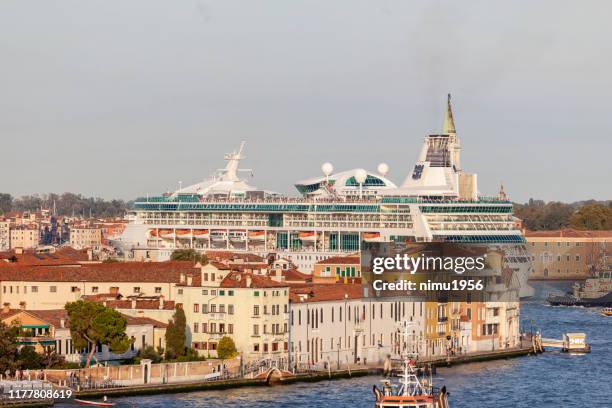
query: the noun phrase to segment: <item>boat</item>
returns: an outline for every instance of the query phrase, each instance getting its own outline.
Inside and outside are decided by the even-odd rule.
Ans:
[[[531,258],[527,251],[525,239],[513,216],[513,204],[502,187],[496,195],[479,196],[477,175],[466,171],[461,162],[462,144],[455,128],[449,97],[442,132],[426,135],[414,164],[405,170],[402,182],[396,184],[387,177],[389,167],[382,162],[374,172],[358,168],[335,172],[330,162],[321,166],[322,174],[298,181],[294,185],[299,195],[283,195],[253,186],[240,173],[251,169],[240,169],[245,143],[237,151],[225,155],[226,166],[213,177],[167,194],[143,198],[136,201],[129,215],[130,220],[121,237],[111,242],[123,252],[142,250],[163,252],[160,257],[169,257],[173,246],[201,249],[203,236],[197,234],[196,229],[208,230],[213,244],[208,250],[228,250],[252,252],[264,257],[271,253],[293,262],[301,273],[312,274],[318,260],[360,252],[366,243],[387,242],[444,242],[509,246],[515,247],[506,262],[519,283],[520,297],[533,296],[533,289],[527,283],[531,268]],[[264,244],[255,246],[243,244],[254,238],[233,235],[233,231],[248,231],[253,228],[266,237]],[[193,230],[194,240],[174,240],[174,230],[184,229],[186,221]],[[148,229],[159,229],[159,235],[164,240],[146,239]]]
[[[200,240],[207,240],[209,237],[209,230],[205,229],[196,229],[198,230],[193,230],[193,235],[195,239]]]
[[[265,240],[265,231],[249,231],[248,236],[249,240],[256,241],[260,241]]]
[[[612,307],[606,307],[601,310],[601,314],[604,316],[612,316]]]
[[[429,377],[425,377],[425,371],[416,367],[416,363],[407,353],[402,360],[402,372],[397,376],[401,379],[394,384],[390,378],[386,378],[382,380],[383,385],[381,390],[375,384],[372,389],[375,396],[375,408],[449,408],[448,398],[449,394],[444,386],[437,388],[433,386],[432,370],[428,369]],[[402,330],[401,335],[409,342],[414,324],[415,323],[406,321],[401,323]]]
[[[245,241],[247,237],[247,235],[246,231],[240,230],[230,230],[228,236],[230,241],[239,242]]]
[[[176,231],[176,235],[177,239],[191,239],[193,236],[191,230],[182,229]]]
[[[383,383],[382,390],[375,385],[373,387],[373,392],[375,396],[375,408],[449,408],[448,393],[445,386],[439,389],[433,386],[433,382],[432,377],[425,378],[423,370],[417,369],[413,360],[406,358],[404,361],[403,373],[398,376],[402,379],[394,385],[390,379],[381,380]]]
[[[78,399],[73,400],[79,405],[89,406],[93,406],[108,407],[115,406],[116,404],[112,402],[109,402],[105,396],[103,402],[97,401],[93,401]]]
[[[365,232],[363,235],[363,240],[366,242],[381,242],[383,241],[380,232]]]
[[[316,240],[316,236],[315,232],[311,231],[302,231],[304,232],[299,232],[298,236],[301,241],[314,241]]]
[[[597,277],[588,279],[583,284],[577,283],[574,285],[572,293],[561,295],[549,295],[547,301],[554,306],[574,306],[593,307],[612,308],[612,271],[606,270],[598,273]]]

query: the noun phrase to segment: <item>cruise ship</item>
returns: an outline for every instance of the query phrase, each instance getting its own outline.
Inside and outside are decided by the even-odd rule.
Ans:
[[[137,259],[165,260],[176,248],[191,248],[202,251],[247,251],[267,256],[271,254],[288,259],[303,272],[310,273],[315,263],[332,256],[360,251],[363,242],[422,242],[441,241],[459,243],[512,244],[512,253],[507,253],[506,264],[513,269],[520,285],[522,297],[532,296],[533,292],[527,281],[531,268],[531,260],[524,245],[525,240],[514,218],[512,205],[502,188],[497,196],[480,196],[477,187],[477,175],[463,170],[460,159],[461,145],[456,132],[449,94],[442,132],[426,136],[414,166],[401,184],[397,185],[386,177],[389,167],[382,162],[374,173],[360,168],[335,173],[331,163],[323,163],[321,175],[295,183],[299,195],[291,197],[254,187],[241,177],[240,161],[244,158],[244,141],[237,151],[225,155],[226,166],[204,181],[161,195],[138,199],[129,215],[130,221],[123,234],[114,244],[127,256]]]

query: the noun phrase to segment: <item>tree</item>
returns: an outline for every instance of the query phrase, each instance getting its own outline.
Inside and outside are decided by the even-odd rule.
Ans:
[[[586,205],[582,207],[571,216],[570,223],[573,228],[589,230],[612,230],[612,207],[596,204],[592,205]]]
[[[112,352],[117,353],[123,353],[127,351],[132,341],[126,336],[127,319],[115,310],[93,302],[80,300],[75,302],[69,302],[64,306],[68,314],[69,325],[74,347],[78,349],[84,349],[89,346],[89,351],[86,362],[86,367],[89,367],[98,344],[107,345]]]
[[[10,194],[4,193],[0,193],[0,214],[6,213],[10,211],[11,211],[13,203],[13,198]]]
[[[185,355],[186,349],[185,342],[186,344],[186,318],[183,309],[177,305],[172,320],[169,321],[165,336],[166,342],[166,359],[173,359]]]
[[[34,347],[30,346],[24,346],[19,352],[19,364],[22,369],[40,369],[43,365],[43,358],[40,354],[35,351]]]
[[[232,338],[227,336],[223,336],[217,345],[217,354],[218,358],[222,359],[226,359],[231,358],[236,355],[237,352],[235,344]]]
[[[199,262],[205,265],[208,261],[206,254],[199,254],[196,250],[192,249],[177,249],[172,252],[170,259],[174,261],[188,261]]]
[[[19,331],[19,327],[16,323],[9,326],[2,322],[0,322],[0,374],[4,374],[6,370],[13,371],[17,368],[18,361],[17,338]]]
[[[139,353],[139,357],[142,359],[148,359],[152,360],[153,363],[159,363],[162,359],[161,355],[160,354],[153,346],[149,345],[148,344],[145,348],[140,350]]]

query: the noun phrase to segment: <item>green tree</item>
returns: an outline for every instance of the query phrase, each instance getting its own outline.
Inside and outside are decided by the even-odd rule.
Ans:
[[[173,359],[185,355],[186,349],[185,342],[186,344],[186,318],[183,309],[177,305],[172,320],[169,321],[165,336],[166,342],[166,359]]]
[[[139,353],[139,357],[142,359],[148,359],[152,360],[153,363],[159,363],[162,359],[161,355],[160,354],[153,346],[149,345],[148,345],[144,347],[146,348],[140,350]]]
[[[235,344],[232,338],[227,336],[223,336],[217,345],[217,354],[218,358],[222,359],[226,359],[231,358],[236,355],[237,352]]]
[[[0,321],[0,374],[4,374],[6,370],[14,371],[18,366],[18,362],[17,337],[19,332],[19,328],[17,324],[7,325]]]
[[[43,358],[40,354],[35,351],[34,347],[30,346],[24,346],[19,352],[19,364],[22,369],[38,369],[43,367]]]
[[[208,261],[206,254],[199,254],[196,250],[192,249],[177,249],[172,252],[170,259],[174,261],[188,261],[199,262],[205,265]]]
[[[69,302],[64,306],[68,314],[69,325],[74,347],[78,349],[83,349],[89,346],[89,351],[86,362],[86,367],[90,366],[97,344],[107,345],[112,352],[119,353],[123,353],[127,351],[131,343],[125,332],[127,325],[127,319],[115,310],[93,302],[80,300],[75,302]]]
[[[582,207],[574,213],[570,220],[570,223],[573,228],[588,230],[612,230],[612,207],[596,204],[591,205],[586,205]]]

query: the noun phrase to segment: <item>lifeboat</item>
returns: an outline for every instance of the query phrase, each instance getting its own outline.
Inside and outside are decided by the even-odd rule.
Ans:
[[[229,231],[229,237],[230,241],[242,241],[246,240],[247,236],[247,235],[246,231],[242,230],[232,230],[234,231]]]
[[[156,238],[158,234],[157,235],[157,230],[155,229],[150,229],[149,231],[148,229],[148,234],[149,238]]]
[[[177,238],[182,239],[190,239],[194,236],[193,235],[191,230],[184,229],[180,229],[182,230],[177,230],[176,233]]]
[[[315,241],[316,239],[316,233],[313,231],[306,231],[302,232],[299,232],[298,236],[301,241]]]
[[[176,235],[172,229],[163,229],[159,230],[159,236],[164,239],[173,239],[177,236]]]
[[[196,239],[208,239],[210,235],[209,232],[209,230],[193,230],[193,237]]]
[[[264,240],[265,238],[265,231],[249,231],[248,236],[249,239],[252,240],[256,241]]]
[[[366,242],[382,242],[382,238],[380,233],[378,232],[367,232],[363,233],[363,240]]]

